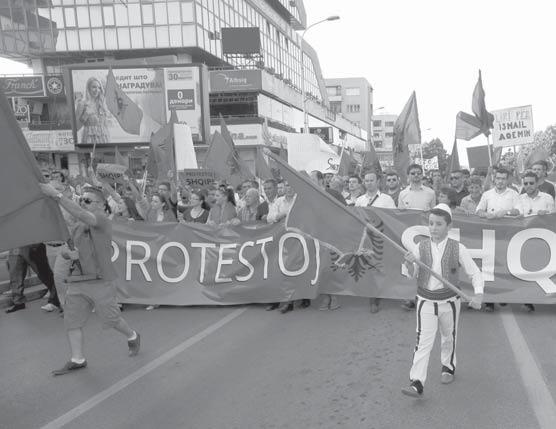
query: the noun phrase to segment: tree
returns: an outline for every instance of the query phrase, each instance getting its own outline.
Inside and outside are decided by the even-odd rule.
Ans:
[[[423,158],[428,159],[438,156],[438,160],[439,170],[443,173],[445,172],[448,166],[448,156],[442,142],[439,138],[435,138],[428,142],[422,144]]]
[[[543,131],[539,131],[534,134],[534,140],[533,144],[521,146],[519,150],[517,163],[521,167],[524,161],[534,150],[542,148],[547,150],[550,154],[549,165],[549,170],[555,166],[556,166],[556,124],[548,127]]]

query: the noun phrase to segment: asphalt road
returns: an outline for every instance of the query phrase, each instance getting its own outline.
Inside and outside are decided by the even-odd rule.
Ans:
[[[192,308],[161,308],[148,312],[138,306],[128,307],[123,316],[142,334],[143,346],[139,356],[128,358],[125,339],[113,330],[103,331],[97,318],[93,315],[85,332],[88,369],[54,379],[49,373],[62,365],[68,357],[61,317],[39,311],[40,302],[31,303],[26,310],[0,317],[0,428],[77,428],[146,428],[240,429],[251,428],[482,428],[555,428],[556,414],[553,399],[556,387],[554,308],[541,305],[535,314],[522,314],[518,307],[502,309],[492,314],[470,311],[462,311],[458,349],[458,368],[455,382],[450,385],[440,385],[440,361],[438,343],[433,351],[424,398],[414,399],[403,396],[399,390],[407,384],[415,334],[414,314],[402,311],[397,302],[387,300],[379,314],[370,314],[367,299],[340,297],[342,308],[333,312],[319,312],[315,306],[287,314],[264,311],[264,306]]]

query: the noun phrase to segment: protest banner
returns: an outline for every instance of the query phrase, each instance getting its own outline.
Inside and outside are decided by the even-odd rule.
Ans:
[[[295,231],[288,231],[283,223],[218,229],[206,225],[148,224],[135,223],[114,223],[113,262],[119,273],[117,282],[120,301],[126,303],[181,305],[229,304],[288,301],[292,299],[313,298],[322,293],[368,297],[407,299],[415,296],[415,283],[401,275],[402,256],[392,245],[369,232],[362,242],[369,252],[347,254],[343,265],[336,265],[339,255],[318,241]],[[556,283],[552,279],[556,273],[556,214],[516,219],[485,220],[474,216],[455,216],[450,236],[466,245],[485,277],[485,302],[530,303],[556,303]],[[427,214],[421,211],[356,208],[357,216],[367,219],[394,241],[406,247],[428,235]],[[474,293],[463,272],[461,289],[469,295]],[[342,228],[337,228],[337,236],[343,235]],[[354,243],[354,250],[361,244]]]
[[[501,147],[516,146],[533,143],[534,139],[533,114],[531,105],[522,106],[492,111],[494,115],[494,127],[492,133],[494,147]]]
[[[118,183],[119,184],[124,184],[124,177],[129,169],[125,166],[117,164],[103,163],[98,163],[96,169],[96,177],[101,181],[110,184]]]
[[[178,172],[178,176],[181,183],[192,188],[200,188],[205,187],[210,185],[217,179],[217,175],[214,171],[206,169],[184,169]]]
[[[425,171],[435,170],[439,169],[438,156],[434,156],[433,158],[425,158],[422,159],[419,157],[417,157],[414,162],[422,166]]]

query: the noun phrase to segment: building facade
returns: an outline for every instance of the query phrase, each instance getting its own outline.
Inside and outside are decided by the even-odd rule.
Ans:
[[[6,0],[0,6],[0,55],[29,65],[43,84],[52,76],[62,79],[64,86],[68,67],[84,64],[99,65],[148,65],[203,63],[210,69],[210,121],[214,128],[222,114],[235,136],[251,136],[244,139],[238,138],[242,156],[249,162],[255,159],[253,147],[261,144],[260,136],[264,127],[277,135],[286,132],[299,132],[303,126],[303,98],[301,91],[303,78],[310,128],[319,131],[327,129],[332,144],[343,144],[342,140],[360,150],[364,149],[368,138],[367,131],[331,109],[325,82],[316,52],[296,32],[307,27],[307,16],[302,0]],[[75,95],[65,93],[66,97],[53,97],[45,91],[31,98],[19,93],[11,98],[15,112],[19,110],[22,123],[28,135],[42,133],[45,149],[50,141],[64,138],[51,138],[48,133],[65,135],[72,127],[67,100]],[[80,148],[69,152],[67,147],[58,146],[61,150],[51,147],[56,162],[73,169],[80,165]],[[247,53],[229,49],[244,36],[230,33],[234,29],[255,29],[254,49]],[[197,148],[198,157],[202,157],[208,141],[202,141]],[[98,153],[106,153],[108,163],[115,149],[108,146]],[[122,148],[122,153],[134,158],[138,149]],[[247,81],[254,83],[251,87],[236,84]],[[25,117],[21,111],[31,112]]]
[[[326,87],[331,109],[335,113],[341,114],[346,118],[361,128],[367,131],[368,135],[371,136],[372,127],[373,105],[373,89],[369,82],[364,78],[341,78],[337,79],[325,79]]]
[[[372,116],[372,139],[377,153],[382,164],[386,166],[393,166],[393,153],[392,151],[393,147],[394,125],[398,115],[386,114],[380,114]]]

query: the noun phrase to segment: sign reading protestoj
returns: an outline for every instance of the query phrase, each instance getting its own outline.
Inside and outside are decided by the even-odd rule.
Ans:
[[[534,137],[533,118],[531,105],[530,105],[497,110],[492,112],[495,118],[494,122],[494,126],[492,134],[494,147],[516,146],[533,143]]]

